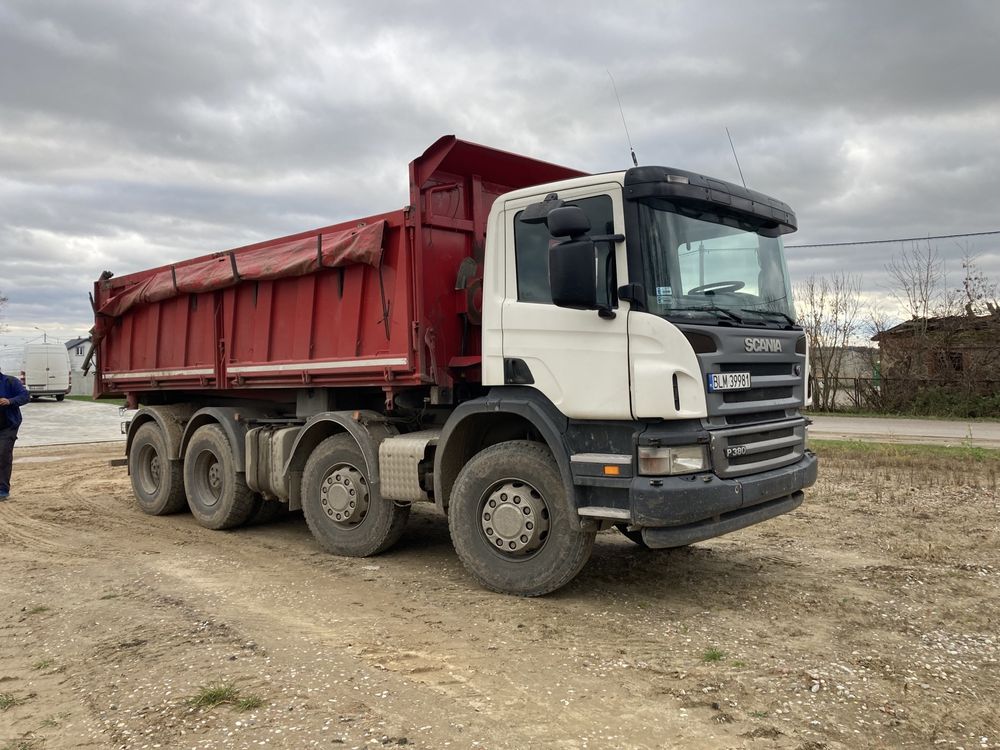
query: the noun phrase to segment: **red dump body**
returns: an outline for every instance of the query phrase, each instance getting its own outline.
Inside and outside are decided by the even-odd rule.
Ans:
[[[584,173],[443,136],[410,165],[410,207],[97,282],[95,286],[95,335],[98,369],[94,395],[163,390],[238,392],[244,389],[278,390],[316,386],[375,386],[390,389],[418,385],[451,386],[456,378],[478,379],[481,339],[474,308],[488,213],[497,196],[514,189],[577,176]],[[475,258],[480,264],[466,263],[461,290],[455,288],[464,259]]]

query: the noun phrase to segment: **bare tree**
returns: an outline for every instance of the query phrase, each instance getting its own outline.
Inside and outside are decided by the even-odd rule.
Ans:
[[[947,306],[946,277],[944,264],[936,249],[927,243],[922,247],[914,242],[913,247],[894,256],[885,268],[895,284],[889,293],[914,320],[925,321],[933,315],[941,312]]]
[[[856,380],[854,406],[860,409],[876,411],[887,411],[885,393],[881,386],[882,374],[881,347],[868,345],[860,351],[859,361],[863,363],[866,372],[871,373],[872,377]],[[894,326],[897,318],[880,303],[879,299],[874,299],[866,307],[859,328],[860,337],[868,342],[877,341],[880,335]]]
[[[962,266],[963,272],[962,287],[956,292],[960,295],[962,311],[969,317],[991,315],[1000,317],[1000,285],[997,280],[989,278],[979,267],[977,257],[966,247],[963,255]]]
[[[811,277],[795,287],[795,295],[800,324],[804,327],[809,343],[814,407],[823,410],[830,410],[836,407],[838,394],[842,386],[840,381],[851,342],[861,333],[861,277],[842,272],[830,277]]]

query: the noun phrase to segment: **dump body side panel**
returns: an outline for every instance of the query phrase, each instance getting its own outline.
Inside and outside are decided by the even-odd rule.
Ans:
[[[266,399],[277,391],[307,387],[365,386],[395,389],[423,385],[453,386],[454,376],[477,381],[481,339],[477,312],[487,216],[495,198],[511,189],[581,175],[576,171],[444,136],[410,165],[411,205],[403,209],[117,277],[102,279],[95,284],[97,377],[96,395],[172,390],[236,393],[247,389]],[[351,238],[380,226],[378,253],[358,251]]]
[[[404,383],[420,383],[422,377],[414,370],[409,331],[412,318],[412,258],[405,229],[406,215],[400,211],[297,235],[294,240],[310,240],[366,222],[385,221],[381,263],[377,268],[363,263],[321,269],[306,274],[267,279],[238,281],[232,286],[201,293],[181,293],[163,300],[138,304],[113,317],[98,315],[99,393],[177,389],[186,390],[283,388],[325,385],[382,384],[389,376]],[[96,284],[98,310],[123,289],[139,283],[162,268]],[[268,242],[232,251],[238,259],[243,251],[260,250]],[[289,243],[288,237],[271,244]]]

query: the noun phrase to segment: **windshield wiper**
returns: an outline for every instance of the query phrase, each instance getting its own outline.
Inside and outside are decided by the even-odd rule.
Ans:
[[[740,308],[741,312],[745,312],[754,313],[763,316],[778,316],[785,320],[792,327],[796,326],[795,320],[785,313],[779,311],[767,310],[759,310],[751,308]]]
[[[691,311],[712,312],[717,313],[724,317],[743,325],[744,320],[729,310],[718,306],[685,306],[672,309],[675,311]]]

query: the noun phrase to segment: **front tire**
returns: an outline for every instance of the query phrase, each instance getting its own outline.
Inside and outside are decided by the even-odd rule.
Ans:
[[[133,438],[128,457],[129,473],[135,499],[143,512],[154,516],[178,513],[186,507],[182,469],[179,461],[169,459],[165,438],[159,426],[154,422],[147,422],[138,428]]]
[[[410,513],[409,505],[400,506],[393,501],[382,498],[370,484],[365,459],[355,440],[349,435],[341,434],[327,438],[312,451],[303,471],[301,501],[303,513],[310,531],[324,550],[333,554],[352,557],[365,557],[381,553],[396,543],[402,534]]]
[[[65,394],[57,394],[55,398],[57,402],[63,402],[65,398]]]
[[[186,449],[183,472],[185,489],[191,511],[198,523],[206,528],[217,530],[233,528],[246,522],[254,510],[254,493],[246,484],[244,474],[236,472],[232,449],[223,429],[216,423],[197,428]]]
[[[463,564],[481,585],[496,592],[526,596],[541,596],[562,587],[575,577],[589,559],[596,534],[574,529],[569,513],[564,484],[551,453],[543,445],[526,441],[511,441],[492,446],[475,455],[458,474],[450,499],[449,524],[452,541]]]

